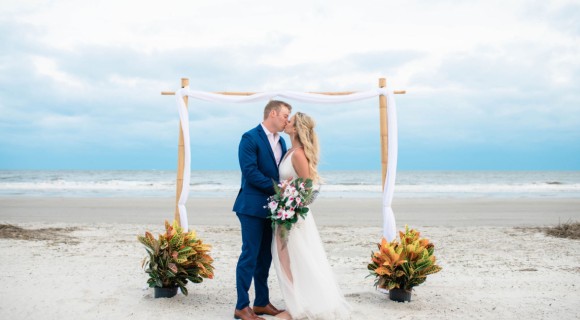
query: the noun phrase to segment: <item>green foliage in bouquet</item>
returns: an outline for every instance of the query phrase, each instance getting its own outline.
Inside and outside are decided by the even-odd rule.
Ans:
[[[427,275],[433,274],[439,272],[442,268],[435,264],[437,258],[433,255],[434,251],[434,246],[428,239],[420,238],[420,233],[412,228],[410,231],[407,225],[404,233],[399,230],[400,242],[396,239],[389,243],[384,237],[378,247],[379,251],[371,253],[372,263],[368,264],[369,276],[376,276],[375,285],[390,290],[396,288],[400,288],[409,291],[415,286],[419,285],[426,281]]]
[[[200,239],[197,239],[194,230],[183,234],[183,230],[175,220],[172,226],[165,220],[165,233],[159,235],[158,240],[149,232],[145,232],[145,236],[138,236],[138,240],[144,245],[149,255],[143,259],[142,266],[149,275],[148,283],[150,287],[159,287],[168,288],[178,286],[184,295],[188,294],[186,287],[187,282],[201,283],[204,278],[213,279],[213,268],[212,264],[213,260],[208,253],[211,246],[203,243]]]
[[[299,218],[304,219],[309,211],[308,205],[312,203],[319,192],[313,190],[313,183],[312,179],[295,178],[292,182],[284,181],[280,184],[274,183],[275,194],[269,197],[267,207],[271,213],[268,217],[272,220],[273,227],[277,224],[284,227],[286,230],[290,230],[293,224],[297,222]]]

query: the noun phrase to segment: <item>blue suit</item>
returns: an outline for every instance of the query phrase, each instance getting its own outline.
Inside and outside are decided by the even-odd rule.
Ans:
[[[242,252],[239,258],[236,270],[236,283],[238,298],[236,309],[241,310],[248,306],[250,302],[248,293],[253,277],[255,290],[254,306],[266,306],[269,302],[269,292],[267,282],[272,258],[271,253],[272,230],[271,221],[267,219],[268,209],[264,208],[267,203],[267,198],[275,193],[273,183],[279,181],[278,165],[267,137],[261,124],[244,134],[239,145],[238,156],[242,174],[241,187],[233,208],[241,223],[242,237]],[[287,151],[284,139],[281,136],[279,142],[282,148],[282,158]]]

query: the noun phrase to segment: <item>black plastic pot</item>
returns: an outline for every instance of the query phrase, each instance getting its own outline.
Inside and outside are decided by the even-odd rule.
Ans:
[[[411,300],[411,290],[408,291],[404,289],[397,288],[390,290],[389,291],[389,299],[398,302],[406,302],[404,301],[410,302]]]
[[[178,288],[177,286],[175,287],[164,288],[162,287],[154,287],[154,298],[170,298],[176,295],[177,293]]]

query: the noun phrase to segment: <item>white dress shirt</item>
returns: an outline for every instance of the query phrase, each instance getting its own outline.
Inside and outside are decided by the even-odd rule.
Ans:
[[[263,129],[266,134],[273,152],[275,157],[276,163],[278,166],[279,164],[281,159],[282,153],[282,147],[280,143],[279,144],[280,135],[277,133],[271,133],[261,122],[261,125]]]

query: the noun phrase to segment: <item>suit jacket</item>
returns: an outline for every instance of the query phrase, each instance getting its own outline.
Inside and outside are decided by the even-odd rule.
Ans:
[[[241,182],[241,186],[233,208],[236,213],[246,215],[267,218],[269,211],[264,207],[267,203],[267,198],[275,193],[273,183],[279,183],[279,177],[278,166],[273,152],[265,132],[260,124],[255,128],[250,130],[243,135],[240,142],[238,152],[239,162],[242,174]],[[287,150],[284,139],[281,136],[279,141],[282,148],[282,158]]]

